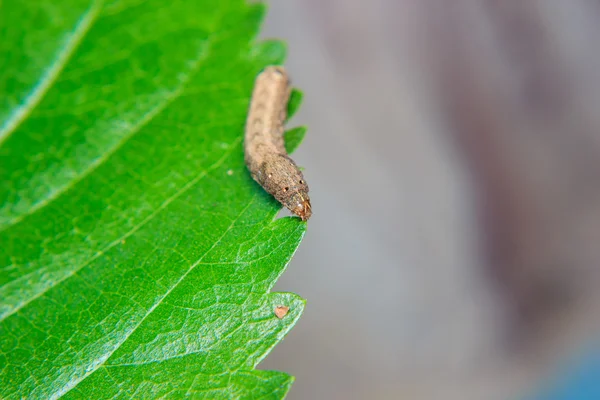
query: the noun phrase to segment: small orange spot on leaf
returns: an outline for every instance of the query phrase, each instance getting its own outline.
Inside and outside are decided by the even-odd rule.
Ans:
[[[274,312],[277,317],[277,318],[282,319],[288,313],[289,309],[289,307],[285,306],[277,306],[274,311]]]

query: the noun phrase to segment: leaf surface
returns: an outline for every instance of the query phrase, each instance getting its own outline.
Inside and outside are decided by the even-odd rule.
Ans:
[[[283,398],[294,378],[279,372],[253,369],[298,320],[305,300],[290,293],[268,293],[304,237],[306,224],[295,218],[273,220],[280,206],[252,181],[244,165],[242,143],[245,119],[254,77],[265,65],[283,62],[284,50],[280,42],[254,43],[265,7],[236,0],[170,1],[4,0],[0,6],[0,398],[146,398],[191,396],[201,398]],[[272,312],[277,305],[290,306],[290,312],[280,321]],[[293,135],[296,147],[304,133]]]

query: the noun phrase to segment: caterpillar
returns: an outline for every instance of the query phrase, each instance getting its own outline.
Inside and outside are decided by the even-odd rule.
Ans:
[[[282,66],[268,66],[256,77],[247,118],[244,141],[245,163],[253,179],[259,184],[279,202],[304,221],[308,220],[312,214],[312,210],[308,192],[308,187],[302,173],[294,162],[287,154],[284,144],[284,123],[287,116],[287,105],[291,91],[290,81],[287,73]]]

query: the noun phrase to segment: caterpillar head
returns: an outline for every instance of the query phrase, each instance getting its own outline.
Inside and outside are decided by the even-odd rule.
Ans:
[[[301,172],[293,161],[287,156],[283,154],[276,154],[261,164],[256,180],[273,196],[293,213],[298,216],[304,221],[308,220],[312,214],[310,199],[308,195],[308,187]]]

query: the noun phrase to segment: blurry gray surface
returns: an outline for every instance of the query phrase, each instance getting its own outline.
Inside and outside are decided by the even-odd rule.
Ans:
[[[466,138],[452,134],[439,103],[440,86],[444,86],[444,51],[453,48],[441,40],[453,20],[487,51],[482,2],[463,0],[441,7],[445,2],[410,0],[377,0],[370,2],[354,0],[273,0],[262,35],[287,40],[289,51],[287,63],[294,85],[305,91],[304,103],[290,125],[302,124],[310,127],[304,142],[293,158],[306,169],[314,211],[304,242],[274,290],[295,292],[307,299],[306,311],[299,324],[259,367],[286,371],[297,377],[288,399],[506,399],[533,387],[547,363],[562,354],[560,350],[530,349],[517,357],[505,349],[511,323],[503,296],[489,278],[474,187],[473,167],[458,144]],[[550,25],[569,27],[558,36],[568,42],[556,46],[573,52],[567,56],[575,60],[587,53],[581,39],[592,36],[593,17],[580,21],[589,2],[577,1],[569,11],[558,1],[545,2]],[[569,325],[569,336],[576,337],[572,312],[568,324],[556,322],[555,332]],[[587,76],[596,74],[590,65],[580,67]],[[597,131],[590,131],[590,140],[598,142]],[[597,254],[591,254],[589,263],[598,262]],[[599,121],[587,120],[593,128]]]

